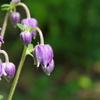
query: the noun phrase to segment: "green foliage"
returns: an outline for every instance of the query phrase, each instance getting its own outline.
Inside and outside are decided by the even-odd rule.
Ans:
[[[78,85],[81,87],[86,89],[91,87],[92,86],[92,82],[90,78],[87,76],[80,76],[79,80],[78,81]]]
[[[17,24],[18,28],[21,28],[19,29],[24,30],[24,25],[23,25],[19,23]]]
[[[8,4],[5,4],[1,5],[2,9],[0,10],[7,10],[5,11],[9,10],[10,5]]]
[[[7,4],[3,4],[3,5],[0,6],[2,7],[9,7],[11,5]]]
[[[29,55],[33,57],[33,54],[32,56],[31,51],[33,51],[34,47],[33,49],[33,44],[30,44],[27,49],[26,54],[27,55]]]
[[[35,66],[33,66],[33,60],[30,60],[30,57],[27,58],[23,69],[17,90],[17,95],[15,92],[14,96],[14,100],[23,100],[21,99],[27,100],[28,97],[29,99],[30,100],[56,100],[54,99],[61,100],[98,100],[100,99],[99,94],[100,96],[100,69],[99,71],[100,65],[100,0],[33,0],[35,1],[28,0],[24,0],[24,3],[29,7],[31,14],[31,16],[37,19],[40,27],[44,35],[45,39],[45,44],[48,43],[51,45],[54,51],[55,68],[50,77],[46,76],[41,70],[41,66],[37,71]],[[6,32],[7,34],[5,38],[5,45],[3,46],[9,53],[11,61],[14,61],[18,66],[18,59],[21,55],[21,51],[23,46],[17,37],[19,35],[18,32],[21,33],[17,30],[13,29],[11,25],[9,24]],[[22,10],[19,10],[22,18],[26,18],[26,13],[25,15],[24,9],[18,8]],[[1,87],[3,87],[4,82],[0,84],[0,90],[5,90]],[[3,21],[4,16],[0,11],[0,15],[2,16],[0,20]],[[23,30],[23,26],[22,25],[18,25],[18,27],[22,30]],[[31,41],[37,44],[36,40]],[[31,49],[29,45],[30,50],[33,48],[31,44]],[[5,83],[5,87],[9,85]],[[99,69],[97,70],[93,70],[97,68]],[[9,49],[9,45],[11,45],[10,47]]]
[[[0,94],[0,100],[4,99],[3,98],[2,94],[1,96]]]

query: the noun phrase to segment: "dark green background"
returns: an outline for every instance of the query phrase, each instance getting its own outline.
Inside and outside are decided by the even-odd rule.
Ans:
[[[23,2],[29,7],[31,14],[32,17],[37,19],[39,24],[39,26],[43,33],[45,40],[45,44],[50,44],[52,47],[54,51],[55,68],[54,70],[51,74],[51,76],[47,76],[40,68],[37,71],[36,66],[33,65],[33,58],[29,56],[26,58],[21,75],[20,76],[16,90],[12,100],[100,100],[100,0],[25,0],[21,1]],[[11,62],[12,62],[16,65],[16,69],[19,63],[22,52],[23,46],[19,38],[20,31],[18,28],[14,28],[12,24],[11,24],[9,19],[6,32],[4,40],[5,42],[2,47],[8,54]],[[3,77],[1,82],[0,80],[0,94],[4,95],[5,98],[2,100],[6,100],[6,98],[9,92],[13,79],[9,82],[8,81],[7,83]],[[26,18],[25,10],[21,7],[17,7],[17,11],[19,11],[21,15],[21,19]],[[1,28],[4,18],[6,12],[0,11],[0,26]],[[11,1],[3,0],[1,2],[0,0],[0,5],[5,4],[3,3],[8,3]],[[37,40],[32,41],[36,44],[38,40],[39,42],[39,36],[37,36]],[[1,54],[2,60],[3,58]]]

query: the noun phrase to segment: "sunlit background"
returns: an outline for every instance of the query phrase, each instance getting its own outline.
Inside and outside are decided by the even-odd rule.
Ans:
[[[35,18],[38,20],[39,26],[43,33],[45,40],[45,44],[50,44],[52,47],[54,51],[55,68],[53,72],[52,72],[50,76],[48,76],[43,72],[41,68],[37,70],[36,66],[34,66],[33,58],[29,56],[28,55],[26,59],[21,73],[15,93],[12,100],[100,100],[100,0],[23,0],[22,2],[26,4],[29,8],[31,13],[31,17]],[[6,32],[4,40],[5,42],[2,47],[8,54],[11,62],[12,62],[16,65],[16,69],[19,63],[23,48],[23,45],[19,38],[20,30],[16,27],[15,29],[13,26],[10,22],[10,20],[9,19]],[[13,79],[9,82],[7,82],[3,77],[1,82],[0,80],[0,94],[4,95],[4,100],[6,100],[8,94],[13,81]],[[25,10],[21,7],[17,7],[17,11],[20,12],[21,16],[21,20],[26,17],[26,15]],[[0,11],[0,27],[2,27],[2,25],[6,12],[4,11]],[[1,0],[0,5],[11,2],[9,1],[11,0]],[[32,42],[36,44],[39,40],[39,36],[37,34],[37,40],[33,40]]]

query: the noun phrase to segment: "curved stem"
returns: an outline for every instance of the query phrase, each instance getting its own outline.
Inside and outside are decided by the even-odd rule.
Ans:
[[[6,28],[9,15],[9,12],[7,12],[5,17],[3,25],[1,30],[1,34],[2,40],[3,40]],[[0,43],[0,48],[2,44],[3,43]]]
[[[34,28],[31,28],[30,32],[31,30],[31,32],[36,29],[38,31],[40,38],[40,44],[43,45],[44,45],[44,39],[42,31],[37,27],[32,27]]]
[[[25,9],[27,16],[27,18],[31,18],[30,12],[28,8],[25,4],[20,2],[20,4],[19,2],[17,6],[21,6]]]
[[[24,48],[22,56],[18,67],[17,72],[14,79],[10,92],[8,96],[7,100],[11,100],[15,90],[19,77],[23,66],[25,60],[27,47],[25,45]]]
[[[6,61],[7,62],[9,62],[9,58],[7,53],[3,50],[0,50],[0,53],[4,54]]]

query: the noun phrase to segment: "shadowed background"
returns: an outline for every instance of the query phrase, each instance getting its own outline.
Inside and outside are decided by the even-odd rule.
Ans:
[[[32,0],[23,0],[22,2],[26,4],[29,8],[31,13],[31,17],[35,18],[38,20],[39,26],[43,33],[45,41],[45,44],[50,44],[52,47],[54,51],[55,68],[53,72],[52,72],[50,76],[47,76],[40,67],[37,71],[36,66],[33,65],[33,58],[29,56],[26,58],[18,83],[15,93],[12,100],[68,100],[99,100],[100,96],[100,0]],[[12,62],[16,65],[16,69],[19,63],[23,48],[23,44],[21,42],[19,38],[20,30],[16,27],[15,29],[13,26],[10,22],[10,19],[8,22],[5,38],[4,37],[5,44],[3,44],[2,49],[4,49],[8,54],[11,62]],[[0,94],[4,95],[4,100],[6,100],[6,98],[9,92],[13,79],[9,82],[6,82],[4,78],[3,77],[1,82],[0,80]],[[26,18],[26,14],[23,8],[21,7],[17,7],[17,11],[19,11],[21,15],[21,19]],[[6,13],[5,11],[0,11],[0,27],[1,27]],[[9,1],[11,0],[2,0],[1,2],[0,0],[0,5],[11,2]],[[32,42],[36,44],[39,40],[39,36],[37,34],[37,39],[32,41]]]

